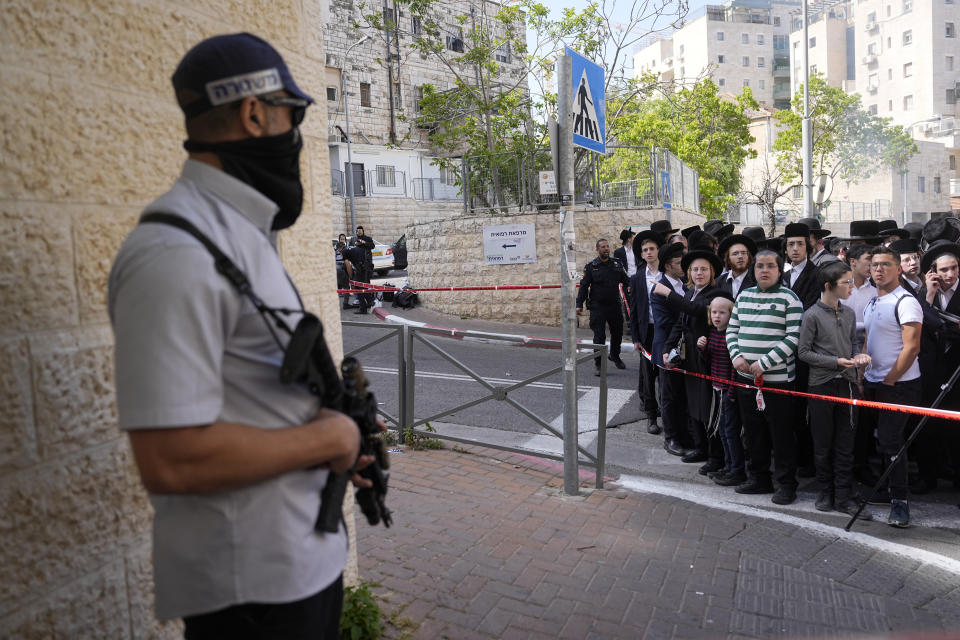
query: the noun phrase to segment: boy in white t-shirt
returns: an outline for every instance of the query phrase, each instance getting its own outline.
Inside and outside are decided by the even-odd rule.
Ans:
[[[877,297],[870,301],[864,310],[864,322],[866,333],[864,352],[871,356],[872,362],[864,375],[864,397],[868,400],[898,404],[917,405],[921,399],[920,369],[917,357],[919,353],[923,312],[916,298],[900,286],[900,256],[889,248],[879,247],[872,251],[871,272],[877,287]],[[888,478],[891,506],[888,522],[891,526],[904,527],[909,526],[907,460],[905,453],[895,465]],[[877,420],[877,430],[880,452],[886,464],[890,464],[904,442],[904,429],[909,418],[908,414],[890,411],[880,411]]]

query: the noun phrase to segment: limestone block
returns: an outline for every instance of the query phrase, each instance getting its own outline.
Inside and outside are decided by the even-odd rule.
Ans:
[[[71,243],[69,223],[64,223],[63,217],[53,206],[35,203],[7,201],[0,203],[0,298],[5,302],[0,308],[0,333],[7,335],[74,325],[77,321],[77,297],[74,285],[73,248]]]
[[[9,89],[0,96],[0,119],[7,134],[3,138],[0,171],[0,190],[8,198],[36,200],[140,205],[166,190],[179,171],[184,155],[181,145],[184,136],[180,114],[173,102],[158,102],[154,97],[143,98],[113,89],[92,90],[90,86],[74,79],[41,77],[34,73],[1,68],[0,83]],[[31,105],[30,113],[24,113],[23,104]]]
[[[101,326],[54,334],[33,335],[29,340],[32,357],[32,379],[34,388],[36,429],[40,453],[44,459],[53,460],[81,448],[118,439],[113,360],[112,334],[107,326]]]
[[[125,237],[135,227],[141,211],[133,207],[110,209],[99,207],[81,206],[73,209],[70,217],[72,224],[79,309],[81,323],[108,322],[106,309],[108,277],[112,263]]]
[[[0,620],[0,636],[27,640],[53,638],[104,638],[129,639],[131,629],[122,561],[114,561],[97,571],[50,593],[40,602]]]
[[[125,564],[127,589],[130,595],[129,608],[132,631],[132,640],[173,640],[182,638],[183,626],[181,621],[158,622],[155,618],[153,573],[151,555],[151,545],[147,543],[133,548],[124,559]]]
[[[31,465],[38,460],[38,448],[33,416],[33,404],[29,371],[29,354],[27,341],[22,338],[0,341],[0,468],[8,470]]]
[[[78,454],[62,457],[7,477],[0,486],[0,504],[4,504],[4,516],[0,521],[0,565],[3,569],[3,578],[0,582],[0,616],[4,616],[34,598],[48,594],[52,588],[94,571],[117,558],[117,549],[141,539],[150,530],[151,512],[134,466],[126,439],[119,437],[106,445],[87,449]],[[94,637],[90,635],[68,634],[63,637]]]

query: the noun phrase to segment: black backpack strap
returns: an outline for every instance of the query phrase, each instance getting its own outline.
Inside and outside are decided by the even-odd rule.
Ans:
[[[209,252],[213,256],[216,270],[235,286],[240,293],[247,296],[251,295],[252,291],[250,283],[247,277],[223,251],[192,223],[180,216],[170,213],[156,212],[143,215],[140,220],[141,223],[151,223],[166,224],[180,229],[194,236]]]

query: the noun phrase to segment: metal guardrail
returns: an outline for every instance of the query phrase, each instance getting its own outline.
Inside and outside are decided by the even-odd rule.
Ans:
[[[378,407],[378,411],[399,433],[401,442],[409,434],[495,448],[500,450],[563,461],[563,456],[533,449],[526,449],[418,429],[418,427],[440,418],[491,400],[506,403],[547,431],[562,440],[563,434],[522,404],[508,395],[514,391],[563,371],[562,365],[508,385],[496,385],[489,382],[463,362],[426,337],[437,334],[438,330],[411,326],[389,327],[373,323],[342,321],[343,326],[374,328],[384,331],[383,335],[352,350],[344,355],[354,355],[392,338],[398,335],[398,381],[399,405],[396,417]],[[416,397],[416,373],[415,346],[421,343],[465,373],[488,391],[484,396],[444,410],[431,416],[419,418],[415,417]],[[578,345],[578,351],[588,351],[575,359],[577,364],[593,360],[599,351],[601,359],[600,393],[597,426],[597,453],[593,454],[578,445],[578,463],[595,468],[595,488],[603,488],[605,457],[607,410],[607,345]],[[469,331],[470,336],[522,343],[527,347],[557,349],[558,342]]]

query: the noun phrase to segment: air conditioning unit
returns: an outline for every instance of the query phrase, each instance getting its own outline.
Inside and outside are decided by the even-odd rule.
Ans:
[[[865,65],[871,65],[877,62],[877,54],[868,54],[863,57],[862,62]]]
[[[334,54],[327,53],[325,57],[326,66],[333,67],[340,67],[340,60],[338,55]]]
[[[878,28],[878,23],[874,20],[872,20],[865,23],[865,30],[866,32],[870,32]]]
[[[873,94],[877,93],[878,89],[878,85],[868,85],[867,88],[867,92],[871,94]]]

